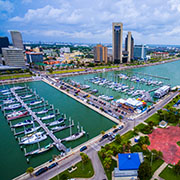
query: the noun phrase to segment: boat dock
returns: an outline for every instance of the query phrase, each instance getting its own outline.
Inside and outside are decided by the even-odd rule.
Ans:
[[[66,152],[66,147],[62,144],[60,139],[57,139],[55,135],[54,135],[52,131],[49,130],[46,126],[40,119],[37,115],[36,117],[36,113],[31,110],[18,95],[12,87],[10,90],[11,92],[15,97],[21,104],[29,113],[29,115],[31,115],[34,120],[40,125],[47,134],[54,142],[54,144],[59,151],[63,151]]]

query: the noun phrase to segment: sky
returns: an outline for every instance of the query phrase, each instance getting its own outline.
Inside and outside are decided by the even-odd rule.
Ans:
[[[17,30],[21,32],[23,37],[23,41],[34,41],[53,42],[98,43],[112,43],[112,22],[123,22],[123,36],[126,36],[128,31],[131,31],[135,41],[135,44],[163,44],[180,45],[180,0],[0,0],[0,36],[8,36],[11,42],[9,31],[12,30]]]

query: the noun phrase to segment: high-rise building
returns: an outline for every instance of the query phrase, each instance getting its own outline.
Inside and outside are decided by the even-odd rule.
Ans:
[[[103,46],[99,44],[98,45],[94,47],[94,58],[95,62],[100,62],[103,63],[101,62],[107,63],[107,47]]]
[[[2,48],[7,47],[9,46],[9,42],[8,37],[0,37],[0,54],[2,54]]]
[[[134,48],[134,59],[137,60],[146,60],[147,48],[145,45],[135,45]]]
[[[16,31],[10,31],[13,44],[14,47],[19,48],[24,50],[23,41],[22,40],[22,36],[20,32]]]
[[[133,60],[134,54],[134,40],[131,34],[131,32],[128,32],[128,34],[125,40],[125,51],[129,52],[128,53],[128,58],[127,62],[131,62],[132,58]]]
[[[123,24],[121,23],[112,23],[112,41],[113,55],[113,59],[115,64],[123,63],[122,62],[122,50],[123,34]]]
[[[42,63],[43,61],[43,53],[41,52],[26,52],[27,62],[30,63],[40,63],[38,62]]]
[[[2,52],[5,60],[5,65],[13,66],[18,67],[25,67],[25,62],[24,58],[23,51],[22,49],[16,48],[12,47],[14,48],[2,48]]]

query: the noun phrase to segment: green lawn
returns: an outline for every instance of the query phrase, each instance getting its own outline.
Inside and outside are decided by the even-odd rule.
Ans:
[[[147,123],[151,121],[153,121],[155,125],[158,125],[159,123],[159,115],[156,113],[154,114],[146,120],[144,121]]]
[[[179,142],[178,140],[177,145],[180,146],[180,141]]]
[[[138,125],[134,128],[137,129],[138,132],[142,132],[141,131],[146,125],[142,123]]]
[[[70,70],[65,70],[55,71],[54,70],[52,74],[58,74],[65,73],[78,72],[85,71],[85,69],[68,69]]]
[[[123,135],[121,137],[123,141],[127,141],[135,136],[134,132],[131,130],[129,131]]]
[[[103,165],[106,175],[108,179],[108,180],[112,180],[112,171],[114,171],[114,168],[117,167],[117,163],[113,158],[112,160],[112,164],[110,169],[108,170],[104,167],[103,162],[103,160],[99,154],[99,153],[98,151],[98,155],[102,165]]]
[[[170,168],[167,166],[160,174],[159,176],[164,179],[167,180],[180,180],[180,175],[176,175],[173,170],[174,169]]]
[[[67,178],[89,178],[93,176],[94,174],[94,170],[90,159],[84,166],[82,162],[83,161],[81,161],[75,165],[77,168],[76,170],[71,173],[68,172],[68,170],[66,170],[58,175],[52,178],[51,180],[59,180],[63,179],[61,178],[63,174],[65,174],[69,177]]]
[[[96,69],[101,69],[108,68],[106,69],[110,68],[114,68],[119,67],[118,65],[116,66],[105,66],[95,67],[92,69],[98,70]]]
[[[152,167],[152,171],[153,173],[165,162],[161,159],[158,159],[154,161],[153,160]]]
[[[0,76],[0,80],[12,79],[17,78],[21,78],[30,77],[33,75],[27,74],[19,74],[13,75],[14,74],[10,75],[6,75]]]

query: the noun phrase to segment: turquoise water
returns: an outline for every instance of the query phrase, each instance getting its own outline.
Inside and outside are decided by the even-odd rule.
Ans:
[[[168,83],[172,85],[172,87],[178,85],[180,85],[180,60],[172,62],[171,62],[158,65],[154,66],[144,67],[135,69],[131,69],[131,72],[135,73],[138,72],[142,72],[153,75],[158,76],[166,77],[170,79],[170,81],[164,80],[164,83]]]
[[[149,86],[145,84],[132,82],[128,80],[123,79],[123,80],[118,77],[117,75],[121,73],[131,76],[135,75],[141,78],[151,79],[155,81],[160,81],[164,83],[165,84],[170,84],[172,87],[179,84],[180,86],[180,61],[176,61],[172,62],[159,65],[132,69],[119,71],[115,71],[100,73],[84,75],[70,77],[64,78],[73,80],[82,84],[89,84],[91,89],[98,89],[99,93],[95,95],[98,96],[102,94],[115,97],[113,98],[115,99],[124,98],[126,99],[132,96],[122,92],[118,92],[106,87],[100,86],[91,82],[88,81],[89,78],[98,77],[105,78],[109,80],[127,85],[130,87],[134,87],[134,89],[142,89],[147,91],[158,87],[159,86]],[[145,75],[139,74],[140,73],[144,73],[155,76],[160,76],[158,77],[153,77]],[[167,80],[159,77],[165,77],[170,79],[171,80]],[[153,93],[150,94],[153,95]]]
[[[49,104],[54,104],[54,107],[59,109],[63,113],[70,117],[74,120],[75,124],[73,128],[73,132],[78,132],[76,127],[78,122],[82,126],[83,126],[85,131],[89,133],[89,137],[85,136],[76,141],[72,142],[65,143],[66,147],[70,147],[73,148],[90,139],[98,135],[103,130],[107,130],[112,127],[114,123],[106,118],[88,108],[67,96],[54,88],[43,82],[31,82],[26,84],[31,88],[36,89],[40,97],[44,97],[44,99],[49,101]],[[27,168],[31,166],[35,167],[51,159],[53,155],[60,154],[55,147],[51,150],[43,154],[30,158],[30,162],[31,163],[27,164],[24,154],[23,150],[21,150],[19,145],[10,129],[9,125],[1,112],[0,113],[0,126],[1,132],[0,130],[1,143],[0,150],[1,158],[0,169],[1,179],[5,180],[13,178],[22,173],[24,173]],[[63,138],[69,136],[69,129],[68,129],[55,133],[56,137]],[[49,137],[48,139],[40,143],[41,146],[44,146],[51,142],[51,140]],[[37,145],[29,145],[25,147],[27,147],[28,151],[36,149]],[[17,121],[15,120],[13,124],[17,122],[28,118],[23,118]]]

